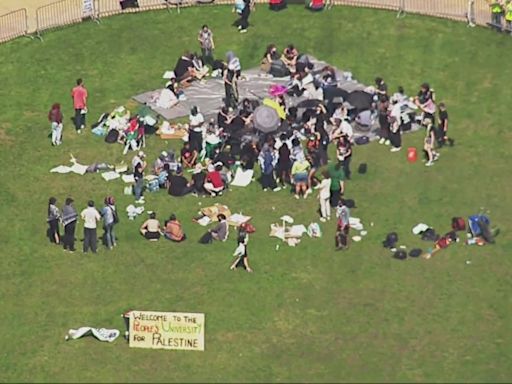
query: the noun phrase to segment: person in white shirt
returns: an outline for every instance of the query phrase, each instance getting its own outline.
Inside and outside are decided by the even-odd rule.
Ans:
[[[330,220],[331,216],[331,209],[329,201],[330,199],[330,191],[331,179],[328,172],[326,171],[322,172],[323,178],[320,184],[319,184],[314,188],[319,190],[318,196],[320,203],[320,208],[321,216],[320,221],[325,222],[326,220]]]
[[[197,106],[192,106],[189,116],[189,138],[190,148],[200,154],[203,148],[203,139],[205,135],[204,122],[205,122],[204,117]]]
[[[135,169],[136,165],[140,163],[145,167],[146,165],[145,160],[144,162],[146,155],[145,157],[145,153],[143,151],[139,151],[132,159],[131,166],[132,164],[132,169]]]
[[[101,220],[101,216],[94,206],[94,201],[90,200],[88,203],[88,207],[81,212],[81,217],[84,222],[84,235],[83,252],[87,253],[90,248],[94,254],[97,250],[97,223]]]
[[[232,270],[234,270],[239,267],[244,268],[248,272],[254,271],[250,267],[248,261],[247,245],[248,241],[248,236],[240,235],[238,239],[238,245],[233,254],[234,257],[236,258],[229,268]]]

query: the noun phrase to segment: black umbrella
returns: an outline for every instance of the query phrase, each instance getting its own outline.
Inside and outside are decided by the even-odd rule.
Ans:
[[[341,98],[346,101],[349,95],[349,92],[341,88],[327,87],[323,90],[323,94],[324,100],[329,101],[333,101],[334,98]]]
[[[370,109],[373,101],[373,96],[370,94],[366,92],[358,90],[359,91],[354,91],[349,94],[346,100],[348,102],[359,111],[362,111]]]
[[[280,123],[280,119],[278,114],[276,110],[270,107],[265,105],[261,105],[254,110],[253,117],[253,121],[255,128],[262,132],[266,133],[276,131]]]
[[[316,99],[307,99],[298,103],[296,107],[299,109],[303,109],[316,108],[320,103],[321,105],[321,101]]]

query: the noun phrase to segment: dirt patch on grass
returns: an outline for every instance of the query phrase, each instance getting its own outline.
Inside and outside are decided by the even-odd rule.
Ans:
[[[14,141],[12,137],[7,133],[7,129],[11,127],[11,124],[9,123],[4,123],[0,124],[0,143],[3,144],[10,144]]]

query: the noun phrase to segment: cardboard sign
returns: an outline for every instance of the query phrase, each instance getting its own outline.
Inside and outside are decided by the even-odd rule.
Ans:
[[[185,313],[163,312],[139,311],[133,311],[130,312],[129,331],[129,346],[137,348],[167,349],[180,350],[189,350],[204,351],[204,337],[205,315],[201,313]]]
[[[83,18],[93,17],[94,15],[94,0],[83,0],[82,15]]]

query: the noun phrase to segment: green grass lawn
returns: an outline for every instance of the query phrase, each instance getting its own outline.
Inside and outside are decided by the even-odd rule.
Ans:
[[[295,5],[282,13],[270,13],[261,6],[251,18],[253,26],[245,36],[231,29],[232,15],[228,7],[185,8],[180,15],[163,11],[114,17],[46,34],[44,43],[20,39],[0,46],[0,212],[1,219],[0,241],[0,381],[153,381],[281,382],[358,381],[471,381],[506,382],[512,380],[512,337],[511,180],[510,88],[512,39],[481,28],[469,29],[463,24],[411,15],[396,21],[394,13],[343,7],[315,15]],[[365,223],[374,222],[366,238],[343,253],[333,252],[333,227],[323,225],[323,239],[306,239],[296,248],[282,246],[276,251],[277,240],[268,237],[269,225],[287,212],[304,225],[317,220],[315,198],[298,202],[285,192],[263,194],[258,184],[228,193],[217,200],[252,216],[257,229],[248,246],[255,274],[228,271],[235,240],[206,247],[195,242],[205,229],[189,220],[210,200],[193,198],[173,199],[163,192],[146,195],[146,208],[158,211],[161,219],[176,211],[191,241],[181,244],[145,242],[137,233],[143,217],[131,223],[124,214],[116,230],[120,245],[112,253],[101,249],[98,255],[69,254],[48,243],[45,234],[47,197],[55,195],[61,205],[67,196],[74,196],[78,210],[91,198],[100,203],[107,194],[115,195],[121,212],[133,199],[123,195],[122,181],[104,182],[100,175],[57,175],[47,172],[54,166],[67,163],[71,152],[84,164],[96,161],[119,162],[122,158],[120,145],[109,146],[89,133],[75,136],[69,119],[72,114],[69,92],[77,77],[83,77],[90,93],[90,119],[128,101],[132,95],[160,86],[163,70],[171,68],[184,49],[196,46],[196,32],[205,21],[214,29],[218,56],[231,49],[239,55],[245,68],[256,66],[266,45],[272,41],[280,47],[292,42],[301,50],[351,72],[361,81],[369,85],[375,76],[384,76],[393,91],[400,84],[412,95],[420,83],[428,80],[448,107],[456,147],[443,149],[439,162],[432,168],[406,163],[405,152],[390,154],[387,147],[372,144],[356,148],[352,167],[368,162],[368,174],[355,176],[346,186],[347,196],[355,199],[358,206],[352,213]],[[130,349],[121,338],[111,345],[88,339],[65,343],[63,337],[68,329],[85,325],[123,329],[120,313],[130,308],[160,311],[202,312],[206,314],[206,349],[204,353]],[[395,230],[408,248],[429,246],[412,235],[411,227],[424,221],[441,232],[449,230],[451,217],[474,214],[484,206],[502,232],[495,245],[482,247],[454,246],[430,260],[395,261],[380,245],[386,233]],[[64,144],[56,149],[50,146],[46,113],[56,100],[65,106]],[[146,150],[152,162],[158,152],[172,144],[150,137]],[[404,147],[422,145],[422,133],[404,136]]]

